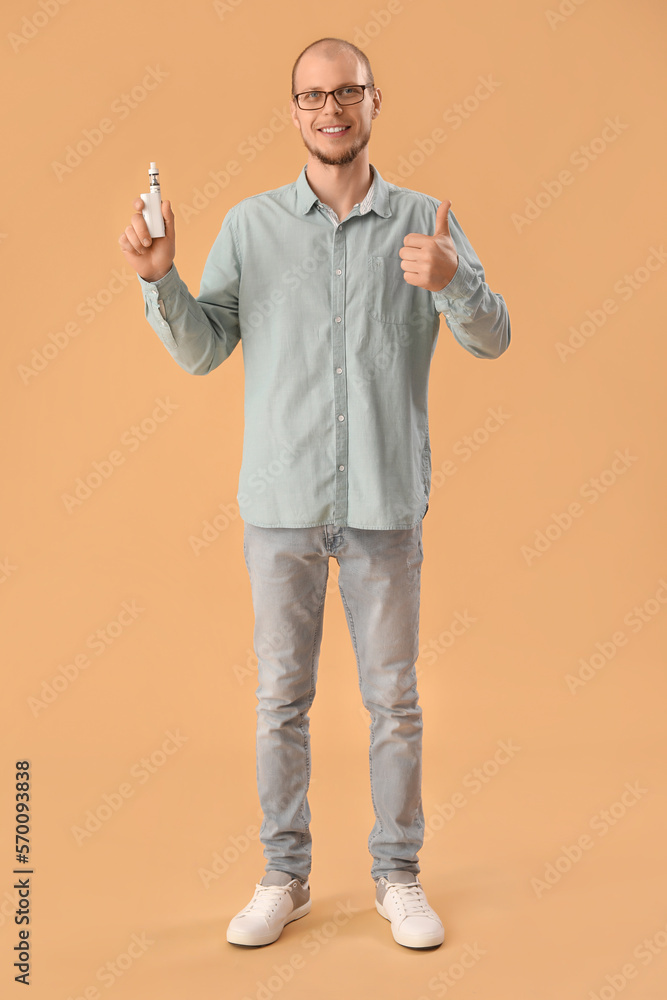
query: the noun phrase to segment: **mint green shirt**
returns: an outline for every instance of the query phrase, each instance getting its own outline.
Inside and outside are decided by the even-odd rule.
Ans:
[[[439,199],[387,182],[373,165],[373,188],[341,223],[331,208],[322,204],[308,183],[305,165],[295,182],[245,198],[228,210],[208,256],[196,299],[189,291],[175,266],[156,283],[139,279],[144,298],[146,318],[177,364],[191,375],[209,375],[241,344],[245,372],[243,452],[237,498],[242,519],[266,527],[305,527],[328,524],[369,529],[413,528],[427,512],[431,481],[431,456],[428,419],[428,379],[442,314],[457,342],[477,358],[499,358],[510,343],[510,321],[504,298],[486,285],[484,270],[451,208],[449,214],[451,234],[459,256],[457,271],[443,290],[434,293],[406,283],[398,253],[408,232],[433,234]]]

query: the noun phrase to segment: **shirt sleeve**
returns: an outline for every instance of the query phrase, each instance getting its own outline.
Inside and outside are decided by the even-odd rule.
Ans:
[[[507,307],[502,295],[492,292],[485,280],[485,273],[480,261],[454,214],[450,208],[449,215],[450,232],[458,254],[458,267],[451,280],[441,291],[431,292],[436,310],[444,316],[449,328],[458,342],[474,356],[487,359],[497,358],[507,350],[511,336],[510,320]]]
[[[146,318],[178,365],[191,375],[204,375],[214,370],[230,355],[240,340],[238,300],[241,271],[241,261],[231,209],[224,220],[206,261],[197,298],[193,297],[173,263],[169,272],[157,281],[149,282],[137,275],[143,293]]]

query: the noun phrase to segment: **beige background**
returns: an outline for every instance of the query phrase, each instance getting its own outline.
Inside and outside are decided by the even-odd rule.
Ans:
[[[13,0],[2,9],[3,177],[0,247],[3,275],[1,614],[3,659],[0,905],[0,979],[3,996],[25,995],[14,981],[13,762],[27,758],[32,764],[32,998],[142,1000],[350,997],[435,998],[663,1000],[667,993],[667,911],[665,907],[665,664],[667,605],[664,438],[665,300],[665,11],[659,3],[607,0],[528,2],[457,4],[423,0],[290,6],[259,0],[150,4]],[[312,713],[313,909],[270,947],[249,951],[226,944],[225,928],[263,873],[254,762],[255,690],[251,603],[235,496],[242,444],[242,350],[204,380],[178,368],[145,320],[140,290],[116,243],[154,158],[177,217],[177,266],[195,296],[206,257],[227,209],[244,197],[295,180],[308,155],[295,128],[284,122],[293,59],[310,42],[327,34],[351,39],[367,51],[384,98],[369,156],[387,179],[448,199],[511,315],[513,344],[501,359],[485,363],[462,350],[443,323],[431,370],[430,414],[434,483],[426,519],[419,673],[425,730],[423,795],[428,835],[421,856],[422,881],[446,928],[445,946],[423,954],[399,947],[375,910],[367,839],[373,820],[368,779],[367,720],[331,559],[318,693]],[[87,498],[68,510],[65,497],[115,450],[123,459]],[[87,131],[99,140],[66,170],[59,166]],[[232,159],[241,164],[236,176],[195,196]],[[197,555],[191,542],[218,513],[219,528]],[[158,400],[172,403],[169,418],[150,423]],[[418,156],[436,127],[447,137]],[[503,425],[484,429],[490,412],[502,410]],[[481,100],[474,91],[491,76],[495,88]],[[518,219],[540,194],[532,220]],[[97,811],[97,830],[79,833]]]

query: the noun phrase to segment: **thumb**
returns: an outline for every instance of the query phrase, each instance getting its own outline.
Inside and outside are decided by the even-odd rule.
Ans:
[[[436,216],[434,236],[443,235],[450,236],[448,213],[451,207],[451,201],[446,199],[439,205]]]

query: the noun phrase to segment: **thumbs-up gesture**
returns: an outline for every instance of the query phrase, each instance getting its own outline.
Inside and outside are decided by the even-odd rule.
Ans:
[[[433,292],[440,291],[450,282],[458,267],[458,254],[450,233],[448,215],[451,205],[451,200],[444,200],[438,207],[435,223],[435,231],[432,236],[418,233],[410,233],[404,239],[404,246],[398,251],[402,261],[401,266],[404,272],[404,278],[408,283]]]

